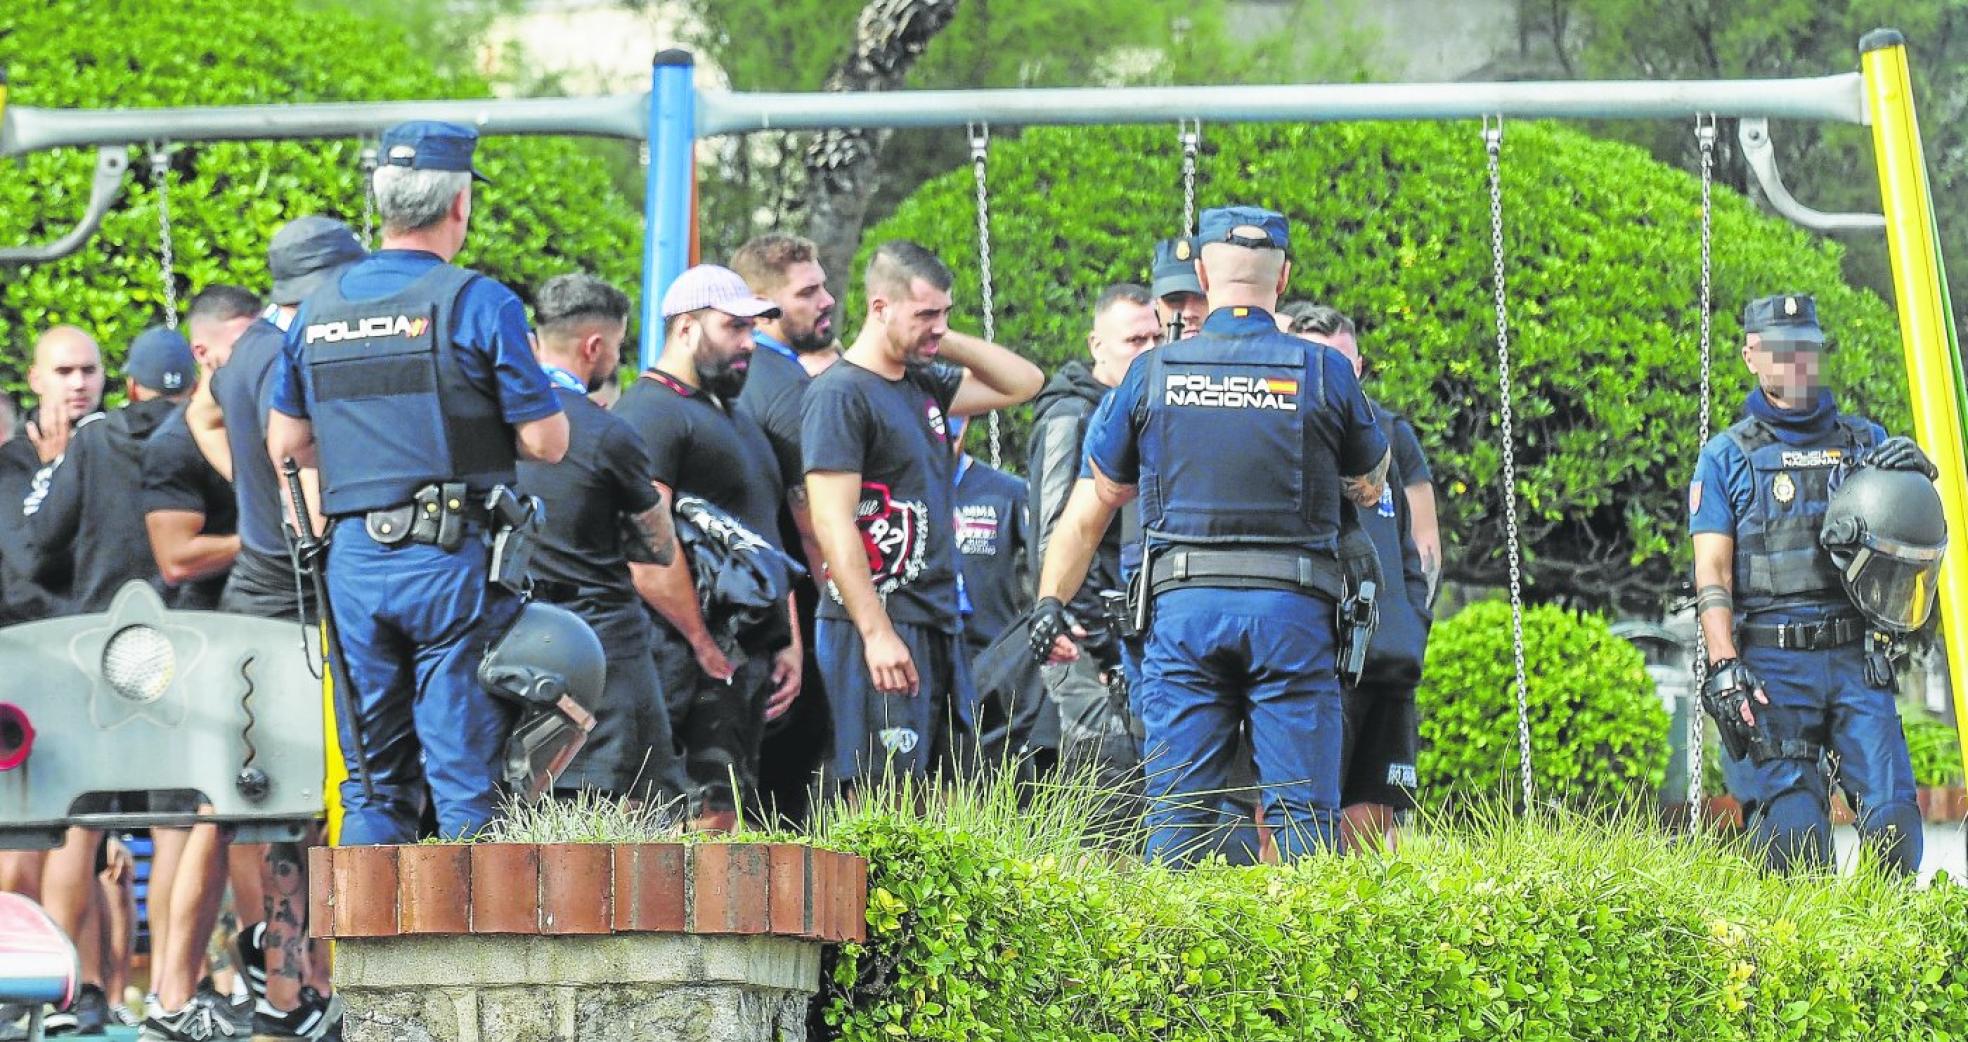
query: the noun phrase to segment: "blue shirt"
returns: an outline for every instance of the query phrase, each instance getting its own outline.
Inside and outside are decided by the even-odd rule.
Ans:
[[[514,425],[540,419],[562,412],[550,382],[531,350],[524,305],[510,289],[487,276],[474,279],[461,294],[453,315],[450,337],[461,370],[471,383],[499,401],[503,419]],[[377,251],[343,271],[339,290],[352,301],[381,299],[399,291],[445,261],[426,251],[389,249]],[[273,372],[272,408],[291,417],[308,418],[312,391],[302,339],[307,321],[307,306],[304,302],[288,330],[282,356]]]

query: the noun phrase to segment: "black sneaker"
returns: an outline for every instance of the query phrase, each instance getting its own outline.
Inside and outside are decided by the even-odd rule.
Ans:
[[[323,997],[312,987],[301,988],[301,1001],[295,1010],[286,1012],[275,1010],[262,999],[255,1007],[251,1028],[255,1039],[303,1039],[312,1042],[340,1038],[340,1028],[345,1006],[339,995]]]
[[[251,1019],[254,1006],[252,999],[236,1000],[217,991],[208,977],[200,982],[197,993],[217,1015],[223,1018],[237,1036],[248,1036],[251,1032]]]
[[[179,1011],[155,1014],[144,1019],[138,1033],[139,1042],[208,1042],[212,1040],[248,1039],[250,1029],[235,1025],[223,999],[201,991]]]
[[[25,1004],[13,1003],[0,1003],[0,1042],[19,1042],[27,1038],[27,1025],[31,1010]]]
[[[43,1021],[44,1034],[53,1037],[85,1037],[106,1035],[108,1016],[108,1005],[106,997],[99,985],[85,984],[72,1007],[67,1011],[50,1013]]]
[[[235,933],[230,944],[230,954],[235,970],[246,983],[252,999],[256,1001],[265,1000],[267,977],[265,957],[265,926],[263,922]]]

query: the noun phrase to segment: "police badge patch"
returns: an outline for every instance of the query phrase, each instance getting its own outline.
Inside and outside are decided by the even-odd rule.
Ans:
[[[1790,475],[1786,472],[1779,472],[1772,482],[1772,493],[1778,503],[1787,505],[1795,499],[1796,493],[1796,486]]]

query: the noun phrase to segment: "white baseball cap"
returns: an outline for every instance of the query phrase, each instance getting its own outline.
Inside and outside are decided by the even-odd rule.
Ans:
[[[663,294],[660,314],[665,318],[709,308],[737,317],[748,318],[777,316],[779,309],[776,304],[755,294],[742,277],[730,269],[715,264],[702,264],[690,268],[676,278]]]

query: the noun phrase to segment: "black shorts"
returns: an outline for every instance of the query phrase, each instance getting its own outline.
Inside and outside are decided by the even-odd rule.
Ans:
[[[1342,752],[1341,806],[1372,802],[1402,810],[1415,808],[1414,790],[1417,783],[1415,764],[1419,747],[1418,722],[1413,687],[1387,686],[1364,681],[1359,687],[1343,690],[1345,737]]]
[[[969,720],[975,697],[962,637],[925,626],[897,622],[895,630],[909,649],[920,683],[916,696],[888,696],[875,689],[867,666],[863,642],[853,622],[822,617],[816,624],[816,651],[834,724],[835,740],[832,761],[826,769],[830,785],[893,771],[922,776],[934,765],[954,758],[951,729]]]
[[[734,780],[750,815],[757,815],[765,804],[759,789],[759,755],[764,732],[764,708],[772,690],[770,656],[759,656],[735,663],[736,671],[729,684],[709,678],[698,665],[688,643],[667,626],[658,623],[654,659],[666,702],[670,732],[681,751],[683,772],[689,784],[694,812],[727,812],[737,809],[739,797],[733,793]]]

